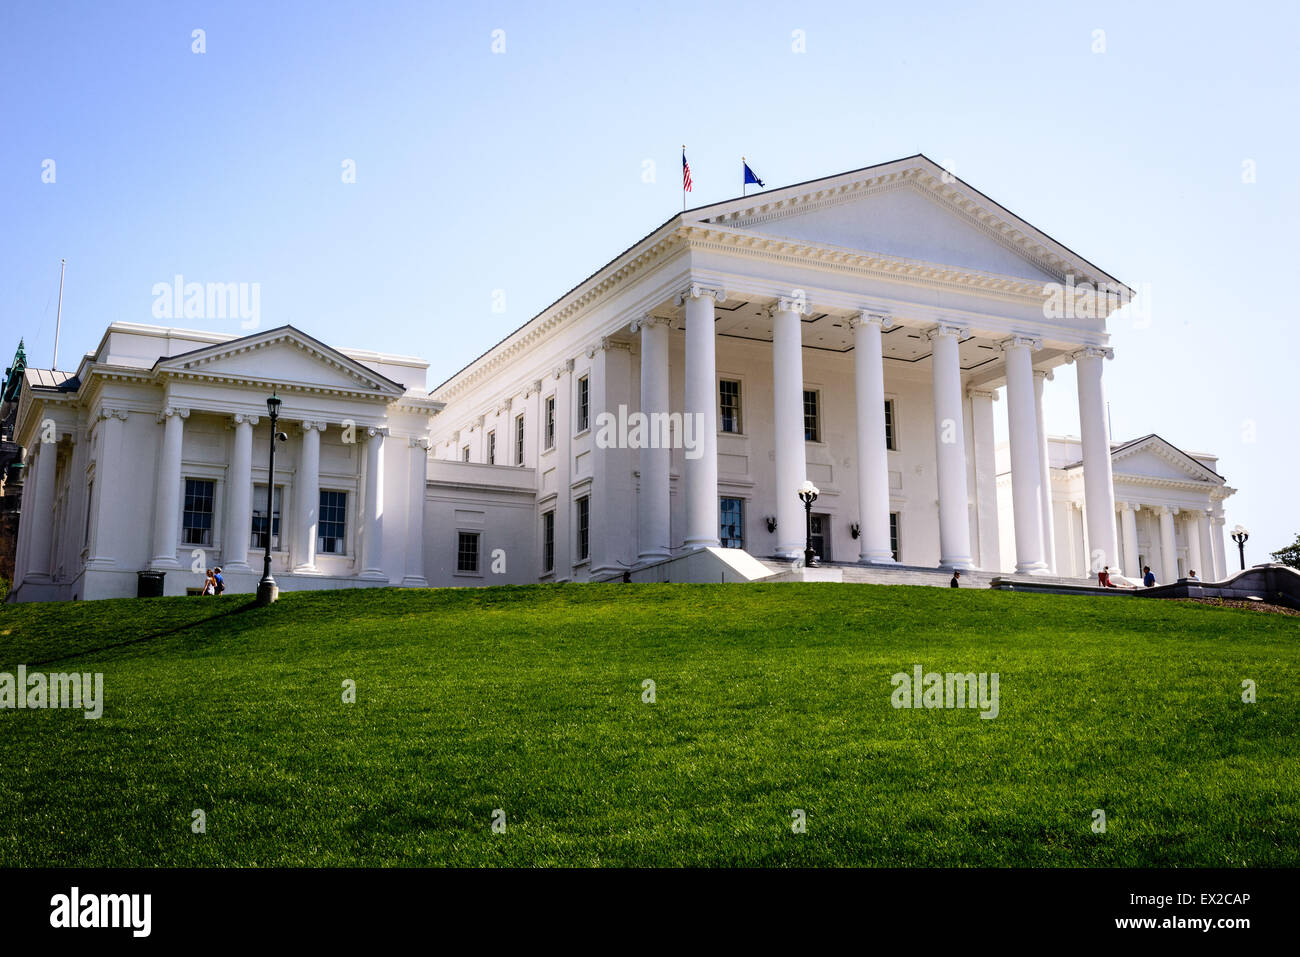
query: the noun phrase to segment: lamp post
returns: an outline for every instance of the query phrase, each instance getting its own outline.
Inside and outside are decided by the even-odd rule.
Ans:
[[[811,506],[819,497],[819,489],[809,481],[805,481],[797,491],[798,496],[805,506],[806,520],[806,542],[804,556],[806,568],[817,563],[817,558],[812,547]]]
[[[274,393],[266,400],[270,419],[270,437],[268,471],[267,516],[263,574],[257,585],[257,605],[267,605],[278,600],[278,587],[271,573],[271,549],[274,515],[274,465],[276,441],[287,442],[287,434],[277,431],[277,421],[282,400]]]
[[[1245,571],[1244,552],[1244,544],[1248,540],[1249,536],[1248,532],[1242,525],[1238,524],[1234,528],[1231,534],[1232,540],[1238,545],[1241,571]]]

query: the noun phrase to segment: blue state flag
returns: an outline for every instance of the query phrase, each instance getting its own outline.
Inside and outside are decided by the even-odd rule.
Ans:
[[[764,187],[763,180],[759,179],[749,166],[747,162],[742,157],[742,162],[744,173],[743,185],[755,184]]]

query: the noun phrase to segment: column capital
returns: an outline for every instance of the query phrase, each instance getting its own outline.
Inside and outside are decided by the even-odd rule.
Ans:
[[[561,365],[555,367],[552,371],[553,378],[556,380],[560,379],[564,374],[573,372],[575,365],[575,360],[571,358],[565,360]]]
[[[1066,354],[1066,363],[1072,363],[1081,358],[1089,358],[1114,359],[1114,352],[1112,348],[1096,346],[1087,346]]]
[[[480,414],[475,419],[473,428],[480,429],[484,427],[486,420],[486,415]]]
[[[1053,370],[1047,369],[1049,370],[1034,369],[1033,373],[1035,377],[1040,377],[1047,381],[1054,381],[1054,374]]]
[[[674,295],[674,302],[678,305],[682,305],[689,299],[698,299],[711,296],[718,303],[724,302],[726,298],[725,290],[718,286],[693,281]]]
[[[324,432],[328,426],[327,422],[319,420],[303,420],[299,422],[299,429],[305,433],[311,431]]]
[[[811,311],[805,299],[801,297],[792,296],[788,297],[783,296],[778,298],[767,310],[769,317],[773,317],[782,312],[791,312],[801,315],[809,315]]]
[[[159,423],[163,422],[168,418],[178,415],[180,419],[188,418],[190,414],[190,408],[167,406],[157,414],[156,418]]]
[[[372,438],[378,437],[382,438],[390,434],[390,429],[386,426],[371,426],[364,430],[367,437]]]
[[[644,329],[651,329],[659,325],[669,326],[672,319],[648,314],[633,320],[630,325],[630,332],[637,333]]]
[[[417,448],[421,448],[427,451],[430,447],[430,439],[426,437],[408,437],[408,447],[413,449]]]
[[[1032,352],[1039,351],[1042,347],[1042,339],[1028,336],[1017,335],[1000,342],[999,347],[1003,353],[1008,352],[1013,349],[1026,348]]]
[[[541,378],[533,381],[531,385],[524,395],[525,401],[533,394],[537,394],[542,391],[543,381]]]
[[[848,323],[850,330],[856,329],[860,325],[870,323],[878,326],[883,330],[891,329],[894,323],[892,317],[886,312],[864,310],[849,318]]]
[[[932,342],[940,338],[955,338],[959,342],[972,336],[969,328],[957,324],[941,322],[926,333],[926,338]]]
[[[122,421],[126,421],[128,416],[127,410],[115,408],[110,408],[104,407],[99,409],[96,415],[96,419],[100,420],[104,420],[112,418],[117,418]]]
[[[1127,502],[1117,502],[1116,505],[1117,509],[1122,513],[1131,511],[1135,512],[1141,509],[1141,505]]]
[[[254,415],[243,413],[237,413],[231,417],[234,425],[246,424],[252,426],[257,426],[260,421],[259,415]]]
[[[973,398],[989,399],[993,401],[999,401],[999,396],[996,390],[991,390],[972,388],[967,390],[968,397]]]

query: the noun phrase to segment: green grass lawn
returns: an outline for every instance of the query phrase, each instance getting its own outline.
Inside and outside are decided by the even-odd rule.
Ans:
[[[867,585],[634,586],[618,584],[425,591],[367,590],[285,594],[272,608],[253,608],[244,596],[11,606],[0,609],[0,671],[103,671],[105,704],[100,721],[70,710],[0,711],[0,865],[1163,865],[1196,866],[1296,865],[1300,854],[1300,618],[1133,598],[1083,598]],[[977,710],[895,710],[890,675],[925,670],[1000,673],[999,717],[984,721]],[[1258,702],[1242,703],[1242,680],[1257,681]],[[192,810],[206,812],[207,833],[191,833]],[[793,810],[806,811],[807,833],[792,832]],[[356,681],[356,703],[342,703],[344,679]],[[1106,833],[1093,833],[1094,808],[1106,813]],[[643,703],[643,680],[656,683],[656,702]],[[505,810],[505,833],[491,829],[497,808]]]

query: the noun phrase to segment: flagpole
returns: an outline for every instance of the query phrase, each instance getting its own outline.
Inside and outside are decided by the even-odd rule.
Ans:
[[[745,176],[746,160],[744,156],[742,156],[742,197],[747,196],[747,177]]]
[[[683,212],[686,211],[686,192],[684,172],[683,171],[682,182],[682,206]],[[684,153],[686,147],[684,143],[682,146],[683,154],[683,160],[685,160]]]

